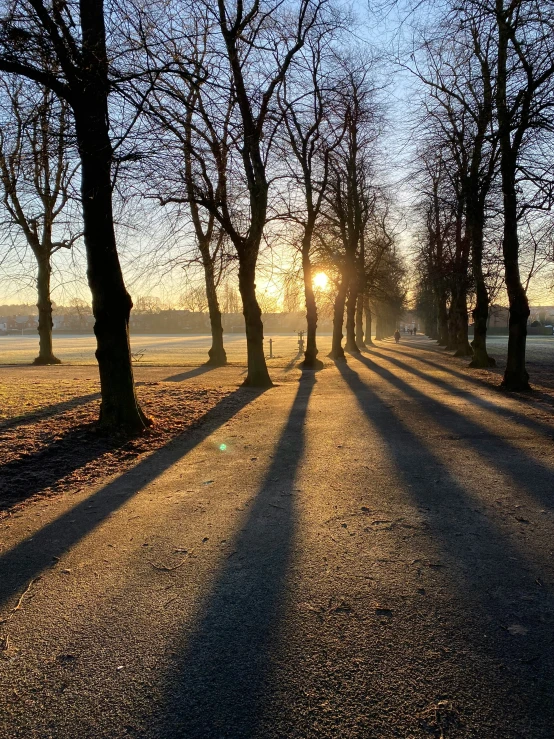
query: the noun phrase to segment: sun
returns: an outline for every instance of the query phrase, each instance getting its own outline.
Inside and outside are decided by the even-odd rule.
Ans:
[[[323,290],[327,288],[329,280],[326,274],[321,271],[314,276],[313,280],[313,284],[315,288]]]

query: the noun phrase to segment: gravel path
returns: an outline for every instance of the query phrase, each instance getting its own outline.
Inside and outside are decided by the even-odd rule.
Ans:
[[[554,426],[549,398],[504,396],[420,339],[396,347],[386,341],[342,366],[291,377],[263,395],[242,388],[223,399],[204,424],[139,462],[134,468],[103,487],[48,502],[37,501],[0,525],[0,638],[0,736],[61,739],[178,738],[404,738],[551,739],[554,716],[554,575],[552,552],[554,537]],[[238,373],[232,368],[214,373],[214,383]]]

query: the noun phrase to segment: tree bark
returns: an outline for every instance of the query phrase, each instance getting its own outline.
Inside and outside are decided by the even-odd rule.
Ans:
[[[263,336],[263,323],[261,319],[261,311],[256,296],[255,273],[256,259],[243,255],[239,262],[239,288],[241,295],[243,307],[243,313],[245,320],[247,347],[247,376],[243,384],[247,386],[265,388],[273,386],[268,372],[264,354]]]
[[[438,333],[437,343],[442,346],[448,346],[448,313],[446,303],[446,292],[440,289],[437,293]]]
[[[359,293],[356,305],[356,311],[355,342],[359,349],[365,348],[364,334],[363,330],[364,304],[365,297],[363,293]]]
[[[345,350],[351,353],[360,353],[360,350],[357,345],[355,336],[356,326],[356,309],[358,293],[354,279],[349,291],[346,304],[346,339]]]
[[[309,253],[311,242],[311,234],[305,234],[302,249],[302,263],[305,295],[306,309],[307,328],[306,349],[304,355],[304,360],[301,366],[306,369],[322,369],[323,363],[317,357],[318,351],[316,338],[318,315],[313,285],[311,263]]]
[[[372,335],[372,313],[369,302],[369,298],[366,296],[364,296],[364,303],[365,325],[365,338],[364,336],[366,346],[373,346]]]
[[[453,321],[453,348],[456,350],[454,356],[460,357],[469,356],[473,354],[468,338],[467,290],[465,280],[461,279],[453,293],[452,303]]]
[[[331,351],[328,356],[333,359],[338,360],[345,360],[346,358],[342,344],[343,334],[344,312],[349,280],[344,273],[338,288],[334,303],[333,323],[332,346]]]
[[[113,222],[111,172],[112,150],[108,130],[107,94],[95,94],[95,89],[89,89],[87,97],[74,106],[77,139],[81,161],[81,187],[85,245],[88,265],[87,275],[92,297],[92,307],[95,320],[94,331],[97,341],[96,357],[99,365],[101,396],[100,425],[109,430],[122,430],[128,433],[139,433],[150,423],[139,407],[135,392],[129,338],[129,319],[132,303],[124,284],[116,244]]]
[[[518,259],[519,253],[519,246],[517,216],[517,200],[515,184],[515,167],[511,167],[509,162],[505,162],[503,156],[501,166],[504,203],[504,218],[503,251],[505,271],[505,279],[509,300],[509,334],[507,364],[501,386],[507,390],[516,391],[525,391],[530,389],[528,373],[525,364],[527,327],[527,322],[530,312],[526,293],[521,282]]]
[[[385,329],[383,317],[381,312],[383,308],[380,308],[376,313],[376,330],[375,334],[376,336],[376,340],[383,340],[385,337]]]
[[[34,360],[33,364],[40,365],[60,364],[62,362],[53,354],[52,330],[53,326],[52,315],[52,305],[50,291],[51,268],[50,259],[50,254],[35,254],[37,261],[38,272],[37,273],[37,287],[38,299],[37,303],[38,315],[39,353],[38,357]]]
[[[472,271],[474,279],[476,292],[476,303],[472,312],[474,324],[474,337],[471,343],[473,350],[473,358],[469,366],[473,368],[488,368],[496,365],[495,360],[488,355],[486,342],[489,307],[489,298],[482,267],[483,247],[483,230],[481,221],[468,204],[468,229],[471,242],[472,256]]]
[[[519,126],[514,131],[514,119],[508,101],[508,82],[509,68],[508,59],[509,31],[506,21],[508,11],[504,7],[503,0],[496,0],[496,20],[498,29],[497,76],[496,98],[499,133],[501,182],[502,182],[504,224],[502,245],[505,271],[505,280],[509,301],[509,334],[507,364],[501,387],[513,391],[525,391],[530,389],[529,378],[525,365],[527,322],[530,311],[526,294],[520,279],[516,179],[518,149],[521,143],[523,132],[529,124],[529,90],[522,90],[527,101],[523,106]]]
[[[204,272],[212,341],[211,347],[208,353],[209,358],[206,364],[216,367],[227,365],[227,359],[223,341],[223,331],[221,311],[219,305],[215,283],[213,263],[209,251],[209,244],[206,251],[202,249],[202,256]]]

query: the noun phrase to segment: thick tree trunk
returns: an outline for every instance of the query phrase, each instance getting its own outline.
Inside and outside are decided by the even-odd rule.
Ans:
[[[355,335],[356,344],[360,350],[361,349],[365,348],[364,334],[363,330],[364,304],[365,297],[363,293],[359,293],[356,305]]]
[[[471,356],[473,353],[468,338],[468,325],[467,296],[465,284],[460,284],[453,295],[453,301],[452,310],[454,315],[453,326],[453,341],[455,352],[454,356],[460,357]]]
[[[87,276],[92,295],[92,305],[95,322],[94,330],[97,341],[96,356],[99,368],[101,396],[100,425],[108,430],[139,434],[150,422],[140,409],[135,392],[129,338],[129,318],[132,302],[124,283],[116,245],[113,220],[111,167],[113,155],[109,133],[108,94],[109,90],[103,0],[89,0],[79,4],[82,38],[80,61],[83,78],[73,82],[72,103],[75,121],[77,142],[81,163],[81,189],[85,245],[87,257]]]
[[[353,284],[349,291],[346,306],[346,338],[345,351],[352,353],[359,353],[360,351],[359,347],[357,346],[355,334],[356,328],[356,320],[357,290],[354,284]]]
[[[94,330],[97,341],[96,356],[99,368],[101,393],[100,425],[107,429],[135,433],[142,431],[150,423],[139,407],[135,392],[129,338],[129,319],[132,302],[124,283],[117,251],[113,223],[111,177],[110,167],[112,154],[108,130],[106,96],[99,95],[95,101],[93,91],[89,91],[89,95],[75,111],[76,130],[81,162],[82,181],[81,186],[85,244],[88,264],[87,274],[92,296],[92,305],[95,322]]]
[[[472,249],[472,269],[476,292],[476,303],[472,312],[474,324],[474,337],[471,343],[473,350],[473,358],[470,364],[471,368],[486,368],[497,365],[495,360],[488,355],[486,342],[489,307],[489,298],[482,267],[483,245],[483,230],[480,224],[472,222],[469,226]]]
[[[208,245],[208,252],[202,251],[202,255],[205,279],[206,291],[208,306],[212,340],[212,344],[208,353],[209,358],[206,364],[217,367],[227,365],[227,359],[223,341],[223,334],[222,317],[217,296],[214,275],[213,262],[210,256]]]
[[[304,242],[302,248],[302,262],[306,309],[307,328],[306,347],[304,355],[304,360],[301,366],[306,369],[321,369],[324,365],[317,357],[318,353],[316,337],[318,316],[317,311],[317,306],[313,286],[312,271],[310,257],[311,234],[308,231],[304,236]]]
[[[52,316],[52,305],[50,292],[51,267],[49,254],[36,254],[37,264],[37,287],[38,299],[37,303],[38,315],[39,353],[38,357],[34,360],[33,364],[40,365],[61,364],[60,360],[53,354],[52,329],[53,325]]]
[[[477,214],[472,214],[477,205],[468,204],[468,229],[471,241],[472,257],[472,270],[476,292],[476,303],[472,312],[474,324],[474,337],[471,344],[474,352],[470,367],[477,368],[484,368],[495,366],[495,362],[487,353],[486,341],[489,304],[488,292],[486,287],[482,267],[483,243],[483,231],[481,223],[477,221]]]
[[[338,360],[345,360],[345,354],[342,346],[343,332],[344,314],[346,298],[348,290],[348,277],[343,274],[334,302],[333,325],[332,344],[331,351],[328,356],[333,359]]]
[[[498,36],[496,106],[499,127],[500,161],[503,201],[504,226],[503,231],[503,253],[505,272],[505,280],[510,306],[508,352],[506,368],[501,387],[513,391],[525,391],[530,389],[529,378],[525,365],[527,322],[530,311],[526,294],[520,279],[516,181],[518,146],[512,138],[514,118],[510,113],[507,94],[509,67],[508,59],[509,31],[505,22],[503,3],[499,0],[496,4],[497,12]]]
[[[366,346],[373,346],[372,335],[372,313],[369,302],[369,298],[365,295],[364,300],[365,330],[364,333],[365,334],[364,338]]]
[[[382,307],[376,313],[376,333],[375,331],[376,340],[383,340],[385,337],[385,323],[382,314]]]
[[[438,334],[437,343],[442,346],[447,346],[449,341],[448,334],[448,314],[446,302],[446,293],[442,290],[437,293],[438,324]]]
[[[239,288],[241,295],[243,307],[243,313],[245,320],[247,347],[247,376],[243,385],[254,387],[265,388],[272,387],[272,383],[268,372],[264,353],[263,336],[263,323],[261,317],[261,311],[256,296],[255,273],[256,259],[244,254],[239,261]]]
[[[503,249],[505,272],[505,279],[509,300],[510,313],[509,318],[509,337],[507,363],[502,384],[503,388],[514,391],[525,391],[530,389],[528,373],[525,364],[527,327],[527,322],[530,312],[526,293],[521,282],[518,262],[519,248],[517,217],[517,204],[514,178],[503,173],[504,217]]]

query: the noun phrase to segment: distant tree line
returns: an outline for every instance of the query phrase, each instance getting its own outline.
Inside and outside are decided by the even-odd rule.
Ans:
[[[449,4],[440,15],[415,33],[409,68],[422,84],[421,109],[416,132],[418,151],[416,176],[420,193],[416,209],[419,226],[417,305],[430,335],[459,356],[471,356],[471,367],[488,367],[495,363],[488,355],[486,341],[489,306],[504,284],[509,302],[509,345],[503,386],[510,390],[528,390],[529,377],[525,364],[527,321],[529,316],[528,283],[538,268],[552,260],[554,184],[554,5],[533,0],[466,0]],[[468,338],[468,303],[473,302],[474,337],[470,345]]]

